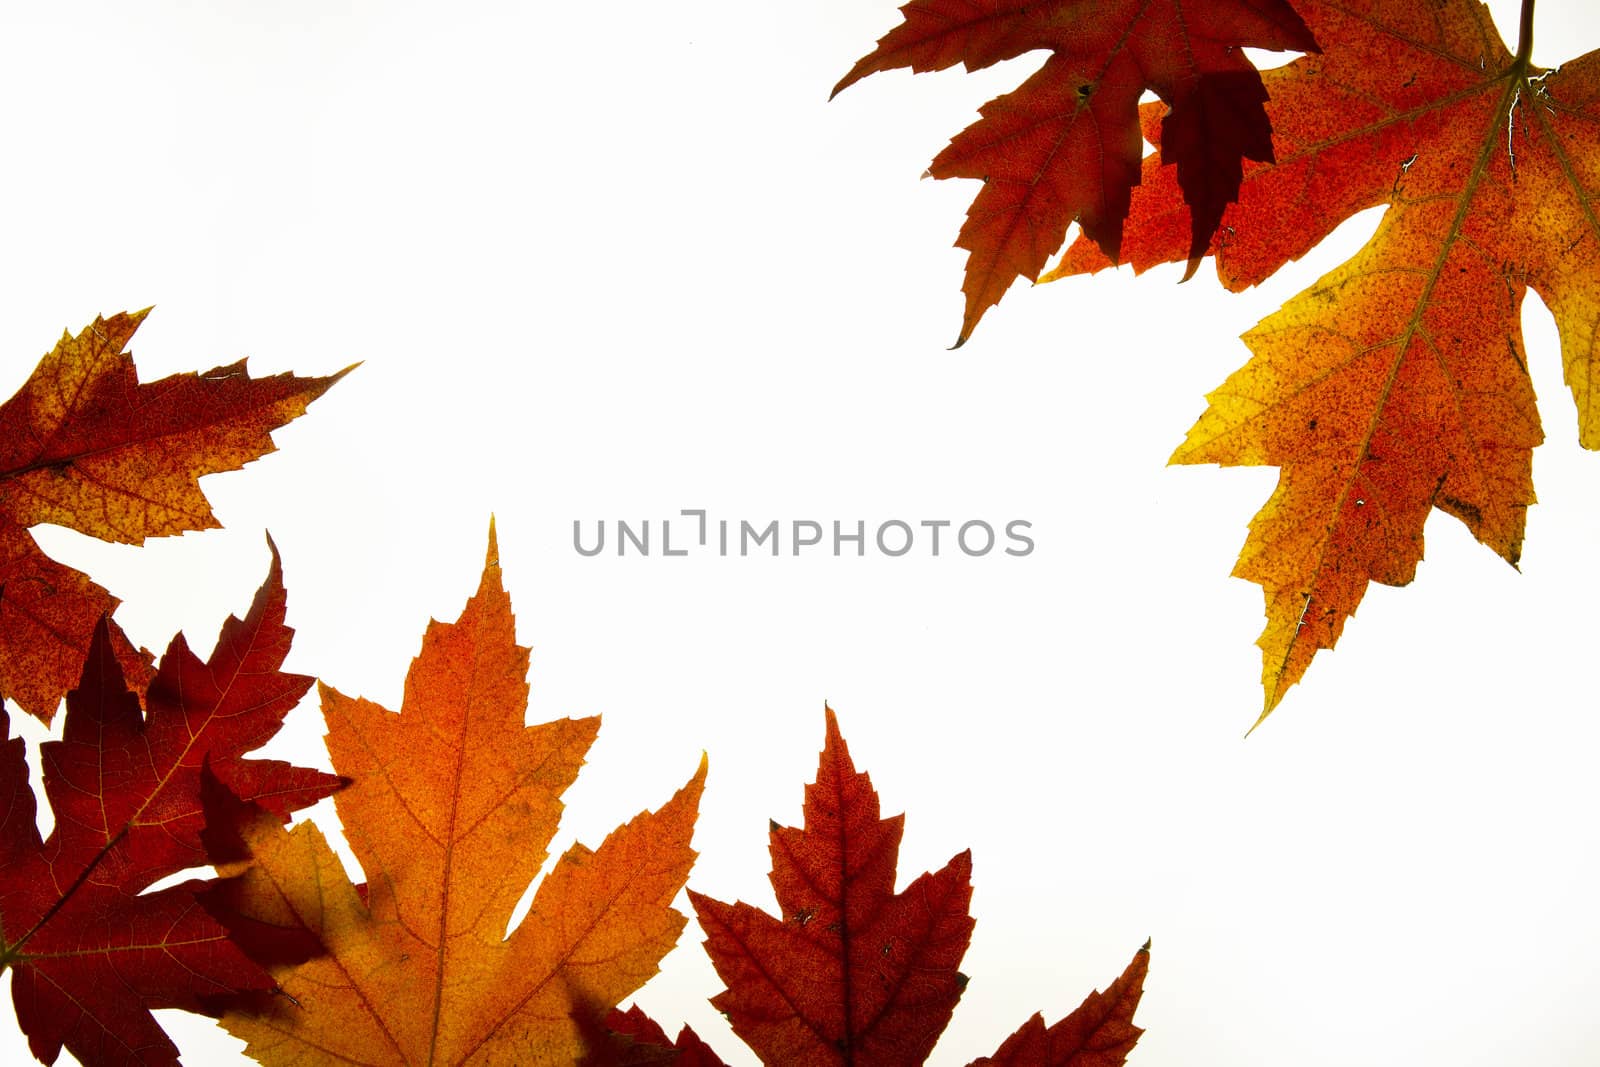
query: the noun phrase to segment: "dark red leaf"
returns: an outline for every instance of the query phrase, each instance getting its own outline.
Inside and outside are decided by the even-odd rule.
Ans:
[[[273,735],[312,680],[280,671],[293,632],[284,625],[285,593],[275,548],[271,570],[245,619],[229,618],[209,662],[196,658],[180,635],[171,642],[146,696],[146,711],[126,684],[104,620],[95,631],[80,685],[68,694],[64,737],[41,746],[45,791],[55,816],[54,832],[41,842],[20,740],[9,741],[0,757],[4,867],[0,875],[0,967],[11,967],[18,1019],[37,1058],[52,1064],[64,1046],[86,1064],[175,1064],[178,1052],[150,1013],[158,1007],[203,1011],[221,995],[271,988],[271,979],[243,955],[197,898],[212,882],[191,881],[153,893],[141,892],[162,878],[207,862],[202,846],[201,775],[207,761],[221,779],[280,818],[338,789],[338,777],[243,756]]]
[[[1141,997],[1149,959],[1149,942],[1145,943],[1122,973],[1104,992],[1092,992],[1078,1008],[1048,1029],[1037,1012],[1003,1043],[993,1056],[975,1060],[969,1067],[1121,1067],[1144,1030],[1133,1024],[1133,1016]]]
[[[1075,219],[1109,259],[1118,259],[1132,187],[1139,183],[1142,151],[1138,110],[1141,93],[1152,89],[1170,109],[1160,135],[1161,162],[1176,165],[1179,185],[1192,212],[1191,259],[1204,255],[1227,203],[1237,200],[1243,159],[1272,160],[1271,135],[1261,78],[1241,48],[1317,50],[1309,29],[1283,0],[913,0],[901,8],[903,20],[838,83],[835,94],[869,74],[901,67],[930,72],[962,63],[971,71],[1039,49],[1051,52],[1043,67],[1014,92],[983,106],[980,119],[954,139],[929,168],[935,178],[966,177],[983,181],[956,243],[970,252],[964,285],[966,308],[958,346],[1018,276],[1036,279]]]
[[[604,1034],[591,1039],[591,1053],[583,1062],[585,1067],[644,1067],[655,1064],[671,1064],[675,1067],[728,1067],[687,1025],[681,1028],[676,1041],[669,1038],[663,1028],[635,1005],[624,1011],[614,1008],[604,1019]]]
[[[804,829],[771,826],[772,882],[783,920],[742,902],[729,905],[690,891],[714,966],[728,988],[711,1002],[727,1015],[735,1032],[768,1064],[921,1064],[947,1024],[967,980],[956,969],[970,942],[970,852],[959,853],[940,872],[920,875],[900,894],[893,893],[903,816],[880,820],[878,800],[868,776],[855,770],[831,709],[827,711],[827,738],[815,783],[806,788]]]

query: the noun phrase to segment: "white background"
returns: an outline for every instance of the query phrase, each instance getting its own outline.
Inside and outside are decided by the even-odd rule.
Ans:
[[[907,811],[901,883],[970,846],[975,856],[971,982],[933,1062],[952,1065],[990,1051],[1033,1010],[1056,1020],[1154,938],[1136,1065],[1579,1064],[1600,1060],[1593,604],[1600,589],[1600,458],[1579,452],[1549,316],[1530,298],[1528,355],[1547,421],[1520,575],[1439,514],[1413,587],[1372,590],[1343,638],[1257,733],[1261,592],[1227,573],[1276,472],[1163,466],[1212,389],[1247,356],[1236,336],[1347,255],[1376,222],[1370,213],[1250,295],[1223,294],[1209,268],[1180,288],[1175,268],[1015,289],[956,353],[962,252],[950,248],[973,186],[916,179],[947,138],[1038,64],[1032,56],[978,75],[877,75],[827,103],[830,86],[895,20],[892,0],[582,4],[251,3],[9,4],[1,18],[0,387],[9,394],[62,332],[119,310],[158,305],[131,345],[146,378],[249,358],[254,372],[327,373],[364,361],[250,469],[204,482],[227,529],[125,549],[42,528],[41,542],[125,599],[118,617],[137,642],[159,649],[180,628],[208,649],[225,614],[244,610],[266,570],[265,528],[281,547],[297,639],[290,666],[394,707],[428,616],[453,619],[477,580],[491,511],[523,642],[534,646],[532,720],[600,713],[605,725],[570,802],[558,849],[659,804],[710,754],[692,887],[769,906],[766,819],[796,823],[830,700],[888,812]],[[1038,548],[1030,558],[579,558],[570,545],[572,520],[660,519],[697,506],[729,520],[1031,519]],[[670,1029],[687,1020],[732,1063],[752,1061],[705,999],[720,989],[693,925],[639,1001]],[[1600,44],[1600,20],[1586,3],[1544,1],[1535,58],[1547,66]],[[235,1062],[239,1044],[204,1021],[166,1016],[190,1064]],[[274,752],[324,764],[315,698],[294,712]],[[1498,3],[1495,17],[1514,40],[1516,4]],[[6,1024],[0,1061],[27,1055]]]

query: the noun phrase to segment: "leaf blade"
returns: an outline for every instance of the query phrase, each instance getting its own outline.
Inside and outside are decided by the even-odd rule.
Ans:
[[[45,793],[57,820],[50,837],[40,840],[19,741],[8,743],[4,777],[8,787],[6,862],[0,880],[0,963],[13,969],[13,1000],[34,1054],[48,1064],[65,1048],[87,1064],[173,1064],[178,1053],[150,1012],[159,1007],[210,1013],[218,996],[272,988],[269,976],[242,954],[199,903],[209,884],[194,880],[156,892],[142,892],[158,880],[203,862],[201,780],[209,763],[246,785],[279,819],[340,787],[337,777],[243,755],[272,735],[312,680],[280,671],[292,633],[284,623],[286,597],[276,550],[268,574],[244,619],[229,617],[209,662],[194,657],[180,635],[173,640],[149,689],[146,712],[124,681],[105,620],[96,630],[79,686],[68,694],[63,738],[41,746]]]
[[[0,693],[48,724],[63,694],[76,682],[94,625],[119,602],[84,575],[45,557],[26,529],[47,522],[115,543],[142,544],[147,538],[218,526],[197,480],[205,474],[233,470],[274,450],[270,432],[297,417],[351,368],[320,379],[283,374],[252,380],[242,361],[201,374],[181,374],[142,384],[126,346],[151,309],[97,319],[76,336],[66,332],[15,394],[0,407]],[[139,653],[115,630],[125,674],[141,692],[151,673],[148,653]]]
[[[1175,164],[1186,202],[1194,207],[1190,243],[1195,261],[1208,246],[1226,204],[1238,197],[1242,160],[1273,158],[1262,83],[1241,47],[1315,51],[1318,45],[1297,13],[1281,0],[1197,4],[1179,0],[1132,0],[1088,5],[1077,0],[912,0],[901,8],[903,20],[835,86],[834,95],[869,74],[904,67],[921,72],[963,64],[972,71],[1038,48],[1051,52],[1044,66],[1018,89],[983,106],[980,119],[952,141],[928,171],[935,178],[968,177],[984,181],[956,243],[970,252],[963,287],[967,302],[957,348],[1018,277],[1036,280],[1075,220],[1109,260],[1118,259],[1131,190],[1140,180],[1139,96],[1149,88],[1171,107],[1161,134],[1162,163]]]
[[[586,1050],[581,1011],[602,1015],[646,980],[676,940],[684,919],[670,905],[695,858],[690,843],[706,772],[705,759],[686,785],[655,813],[645,811],[611,833],[596,851],[575,844],[538,886],[529,914],[507,940],[505,930],[513,908],[540,868],[563,811],[560,796],[574,780],[599,726],[595,718],[524,726],[528,649],[517,644],[492,524],[483,577],[456,623],[431,623],[409,672],[400,714],[322,687],[333,765],[357,780],[336,802],[346,834],[368,879],[364,895],[350,884],[318,833],[300,828],[290,834],[264,820],[240,830],[255,862],[228,903],[236,924],[286,928],[323,945],[326,956],[271,967],[292,1001],[235,1009],[222,1021],[263,1063],[314,1063],[326,1059],[393,1064],[575,1062]]]
[[[736,1033],[767,1063],[908,1063],[922,1063],[947,1025],[966,981],[956,968],[970,941],[970,852],[960,853],[937,873],[921,875],[899,895],[893,892],[902,818],[879,819],[878,800],[868,777],[856,770],[829,708],[826,741],[815,782],[806,789],[804,828],[772,827],[773,883],[783,920],[743,903],[725,904],[691,890],[690,897],[707,938],[706,949],[727,989],[713,998],[713,1005],[726,1013]]]

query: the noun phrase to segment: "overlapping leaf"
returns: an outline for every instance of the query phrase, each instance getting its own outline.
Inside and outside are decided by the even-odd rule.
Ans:
[[[921,1064],[943,1032],[968,981],[957,969],[972,935],[970,853],[960,853],[938,872],[922,874],[898,894],[893,891],[904,816],[880,819],[878,798],[867,775],[855,769],[831,708],[827,710],[826,740],[815,782],[806,788],[804,829],[771,825],[772,884],[783,919],[744,903],[726,904],[691,891],[690,896],[707,939],[704,945],[727,989],[712,999],[738,1034],[766,1064]],[[1093,993],[1076,1012],[1047,1030],[1037,1014],[1000,1048],[994,1063],[1120,1065],[1141,1032],[1132,1023],[1148,959],[1147,944],[1106,994]]]
[[[1254,521],[1235,573],[1263,585],[1269,622],[1261,638],[1266,714],[1302,675],[1317,649],[1332,647],[1371,581],[1405,585],[1423,554],[1423,524],[1433,507],[1448,512],[1514,566],[1521,555],[1526,507],[1534,502],[1530,450],[1543,439],[1519,329],[1522,298],[1531,285],[1555,314],[1584,446],[1600,447],[1600,392],[1595,367],[1600,301],[1600,52],[1543,73],[1528,63],[1526,26],[1518,57],[1506,51],[1484,7],[1469,0],[1335,3],[1304,0],[1297,5],[1326,51],[1267,74],[1279,162],[1251,169],[1214,245],[1220,276],[1231,289],[1253,284],[1311,247],[1354,211],[1387,203],[1378,232],[1356,256],[1245,335],[1254,358],[1220,387],[1172,461],[1280,466],[1278,489]],[[1182,258],[1177,190],[1147,166],[1147,181],[1132,205],[1141,238],[1126,249],[1137,267]],[[1065,257],[1062,275],[1105,265],[1099,253],[1080,242]]]
[[[901,9],[904,19],[838,83],[835,94],[869,74],[905,66],[919,72],[945,69],[961,62],[971,71],[1039,49],[1051,52],[1044,65],[1017,90],[983,106],[980,118],[936,157],[928,173],[937,178],[966,177],[983,181],[956,244],[970,251],[964,284],[966,307],[958,346],[1018,276],[1035,279],[1062,243],[1073,220],[1114,260],[1119,253],[1131,189],[1140,179],[1139,97],[1152,89],[1170,108],[1159,133],[1162,162],[1170,165],[1192,211],[1191,247],[1196,258],[1206,249],[1225,205],[1237,196],[1243,159],[1272,160],[1273,150],[1262,82],[1241,48],[1316,50],[1312,35],[1284,0],[912,0]]]
[[[205,883],[194,880],[145,894],[157,880],[204,863],[200,786],[203,766],[278,821],[339,787],[337,777],[275,761],[243,758],[273,735],[312,679],[280,671],[293,632],[284,625],[285,594],[275,550],[271,570],[245,619],[229,618],[208,662],[194,655],[181,635],[171,642],[146,693],[146,714],[126,684],[104,623],[95,630],[80,685],[68,694],[63,739],[43,744],[44,788],[56,820],[49,839],[40,839],[21,738],[8,740],[0,754],[0,969],[10,967],[18,1019],[37,1058],[53,1063],[63,1046],[86,1064],[175,1064],[178,1052],[150,1013],[156,1007],[206,1011],[215,997],[272,986],[269,977],[243,955],[197,902]]]
[[[64,335],[15,395],[0,408],[0,694],[47,723],[81,670],[91,634],[98,620],[116,607],[117,600],[85,576],[44,556],[27,528],[50,522],[108,541],[139,544],[147,538],[216,527],[216,521],[197,482],[201,475],[234,469],[273,450],[269,432],[298,416],[345,372],[324,378],[299,378],[285,374],[252,380],[243,361],[200,374],[181,374],[141,385],[125,347],[149,310],[98,319],[77,336]],[[129,682],[141,693],[151,674],[148,662],[113,625],[112,644]]]
[[[663,1028],[635,1005],[626,1011],[614,1010],[603,1020],[603,1025],[590,1039],[590,1051],[583,1061],[583,1067],[651,1067],[669,1064],[679,1067],[727,1067],[724,1061],[687,1025],[681,1027],[676,1039],[669,1038]]]
[[[251,820],[239,829],[255,860],[232,898],[240,920],[310,937],[326,948],[327,956],[272,970],[288,994],[262,1013],[231,1012],[223,1022],[265,1064],[572,1063],[585,1052],[584,1032],[652,975],[686,922],[670,905],[694,861],[690,843],[706,764],[657,813],[642,813],[612,833],[596,851],[574,844],[537,888],[528,916],[507,938],[506,926],[519,899],[542,865],[562,812],[561,795],[574,780],[599,726],[595,718],[524,726],[528,650],[517,645],[492,531],[481,585],[455,624],[431,623],[407,678],[402,714],[322,688],[333,766],[356,780],[337,800],[344,831],[368,879],[364,895],[352,886],[313,823],[286,832],[271,820]]]

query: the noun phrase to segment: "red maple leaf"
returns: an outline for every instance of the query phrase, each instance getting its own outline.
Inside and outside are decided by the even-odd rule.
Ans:
[[[590,1051],[583,1061],[583,1067],[647,1067],[669,1064],[679,1067],[727,1067],[726,1063],[687,1025],[682,1026],[676,1039],[669,1038],[664,1029],[636,1006],[625,1011],[613,1008],[604,1018],[603,1025],[587,1036],[590,1043]]]
[[[104,619],[94,634],[80,685],[68,694],[64,737],[41,746],[44,788],[56,820],[50,837],[41,841],[21,738],[8,739],[0,753],[0,969],[10,967],[17,1017],[36,1057],[52,1064],[64,1046],[84,1064],[176,1064],[177,1050],[150,1012],[157,1007],[204,1011],[219,1007],[214,998],[273,986],[270,977],[242,954],[196,896],[214,883],[195,880],[146,893],[157,880],[203,863],[201,780],[205,765],[235,793],[283,818],[340,788],[339,777],[273,760],[243,758],[273,735],[313,679],[280,671],[293,632],[284,623],[286,597],[275,548],[270,572],[245,619],[228,618],[209,661],[194,656],[181,634],[173,639],[146,694],[145,713],[125,681]]]
[[[921,1063],[945,1028],[968,980],[956,970],[970,942],[971,852],[958,853],[938,873],[924,873],[899,894],[893,893],[904,816],[880,819],[878,798],[867,775],[856,771],[830,708],[816,782],[806,787],[804,829],[771,825],[772,883],[783,920],[742,902],[726,904],[689,891],[712,961],[728,988],[711,1001],[765,1063]]]
[[[1162,163],[1175,165],[1184,200],[1192,209],[1191,259],[1203,257],[1226,206],[1237,198],[1244,159],[1272,161],[1272,141],[1262,80],[1241,48],[1317,51],[1312,34],[1284,0],[912,0],[900,9],[904,19],[834,87],[835,94],[869,74],[906,66],[919,73],[963,64],[972,71],[1043,48],[1051,56],[1020,88],[983,106],[980,117],[935,158],[929,172],[934,178],[969,177],[983,182],[956,243],[970,252],[964,285],[966,308],[958,346],[1018,276],[1035,280],[1074,222],[1114,260],[1118,257],[1132,189],[1139,181],[1143,149],[1138,116],[1139,97],[1150,89],[1169,107],[1158,138]]]
[[[974,1061],[969,1067],[1121,1067],[1144,1030],[1133,1024],[1133,1016],[1142,995],[1142,987],[1149,963],[1148,940],[1122,973],[1104,992],[1092,992],[1076,1010],[1047,1028],[1040,1013],[1033,1014],[1001,1046],[994,1055]]]
[[[711,960],[728,988],[711,1001],[765,1064],[922,1064],[947,1025],[968,980],[957,969],[972,936],[970,852],[961,852],[938,872],[919,876],[899,894],[893,892],[904,816],[880,819],[878,798],[867,775],[856,771],[830,708],[816,782],[806,788],[803,830],[771,824],[772,881],[782,920],[744,903],[726,904],[690,891]],[[1117,1067],[1142,1033],[1132,1023],[1148,961],[1148,942],[1106,993],[1091,993],[1078,1009],[1048,1029],[1036,1013],[985,1064]],[[665,1035],[650,1019],[611,1017],[611,1028],[660,1045]]]

